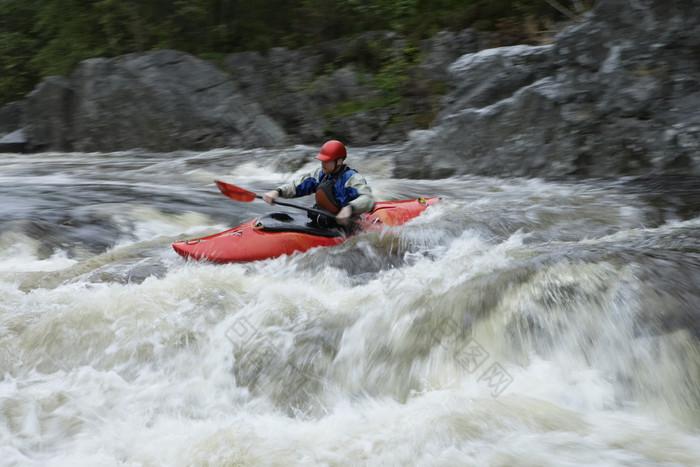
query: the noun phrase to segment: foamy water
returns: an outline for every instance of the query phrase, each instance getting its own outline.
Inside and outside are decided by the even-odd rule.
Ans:
[[[289,165],[285,161],[312,151],[297,146],[283,151],[281,162],[274,151],[219,151],[157,155],[136,153],[5,155],[0,165],[0,247],[0,464],[16,465],[696,465],[700,455],[700,360],[697,323],[700,283],[700,218],[662,205],[620,183],[575,183],[469,177],[432,181],[390,180],[392,146],[357,151],[351,165],[366,175],[381,200],[443,195],[444,200],[404,226],[359,236],[342,245],[254,263],[218,265],[185,261],[171,250],[172,241],[218,232],[275,209],[261,202],[239,204],[219,194],[212,182],[218,177],[261,193],[316,163]]]

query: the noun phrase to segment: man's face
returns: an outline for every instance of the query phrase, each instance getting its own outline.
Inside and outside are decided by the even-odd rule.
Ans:
[[[322,170],[324,174],[331,174],[335,172],[343,163],[343,159],[334,159],[336,160],[328,161],[322,161],[321,166],[322,164]]]

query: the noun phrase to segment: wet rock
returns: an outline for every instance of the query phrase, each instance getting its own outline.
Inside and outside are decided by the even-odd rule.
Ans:
[[[178,149],[206,149],[234,145],[246,147],[277,146],[284,144],[286,135],[280,126],[265,114],[259,105],[246,99],[221,71],[210,63],[179,52],[166,50],[154,52],[131,54],[111,59],[100,58],[83,61],[69,78],[50,78],[43,82],[27,98],[27,136],[33,146],[47,149],[89,151],[112,151],[139,147],[160,151],[170,151]]]
[[[23,125],[3,129],[9,110],[0,109],[0,136],[22,128],[28,150],[112,151],[139,147],[158,151],[307,144],[317,145],[331,136],[352,145],[407,142],[396,160],[396,177],[438,178],[462,174],[510,176],[598,177],[655,174],[700,174],[700,3],[683,0],[601,0],[579,22],[562,31],[551,45],[491,48],[495,39],[473,31],[443,32],[421,43],[421,61],[401,70],[401,79],[392,79],[387,63],[406,61],[412,52],[406,39],[394,33],[381,31],[293,50],[275,47],[265,53],[245,52],[226,56],[222,71],[210,63],[176,51],[162,51],[83,61],[69,78],[47,78],[25,99]],[[389,94],[379,85],[382,77],[396,88]]]
[[[443,101],[442,116],[453,114],[467,108],[480,108],[490,105],[510,96],[516,91],[552,73],[555,67],[552,58],[552,46],[534,46],[519,45],[515,46],[486,49],[479,52],[462,56],[448,68],[449,78],[455,90]]]
[[[28,95],[25,101],[24,132],[29,142],[30,149],[35,151],[40,150],[46,150],[71,151],[73,142],[72,119],[74,112],[75,98],[73,88],[70,81],[62,77],[54,76],[44,80]]]
[[[317,144],[328,137],[340,138],[352,146],[405,141],[409,132],[426,126],[435,116],[445,89],[449,65],[461,55],[493,44],[488,35],[466,30],[459,32],[443,32],[421,43],[423,59],[416,65],[407,65],[417,51],[410,47],[405,38],[393,32],[375,31],[294,50],[278,47],[264,53],[246,52],[230,54],[223,61],[222,71],[210,63],[176,51],[161,51],[126,55],[110,59],[99,58],[82,61],[70,77],[52,77],[41,83],[26,99],[25,132],[31,150],[112,151],[135,148],[163,151],[239,146],[252,147],[294,144]],[[400,69],[393,74],[386,70],[395,60]]]
[[[8,134],[21,128],[21,119],[24,106],[20,100],[16,102],[12,102],[0,107],[0,135]]]
[[[249,99],[260,103],[264,110],[275,118],[295,142],[301,143],[316,144],[328,135],[342,139],[350,144],[366,144],[381,140],[385,123],[395,109],[387,108],[367,111],[364,104],[380,94],[371,84],[373,79],[371,74],[358,71],[357,60],[352,51],[362,49],[366,40],[384,41],[390,39],[379,33],[372,33],[357,38],[349,43],[337,41],[299,49],[273,48],[264,56],[258,53],[246,52],[228,55],[225,61],[225,68],[235,82]]]
[[[601,0],[581,23],[565,29],[548,48],[520,46],[491,51],[482,51],[462,57],[450,68],[454,86],[430,132],[413,135],[397,159],[396,176],[423,178],[468,173],[486,175],[602,177],[653,173],[700,174],[700,159],[697,149],[700,114],[700,4],[681,0],[628,2],[623,0]]]
[[[10,103],[0,107],[0,152],[11,153],[23,153],[27,148],[27,139],[21,127],[21,123],[22,113],[24,109],[24,104],[18,101]]]
[[[316,142],[323,136],[323,123],[320,118],[320,111],[316,102],[308,97],[309,84],[321,66],[321,59],[317,52],[306,49],[294,51],[283,48],[273,48],[264,56],[257,52],[245,52],[228,55],[224,62],[224,70],[229,73],[231,79],[248,99],[259,104],[267,114],[272,116],[296,142]]]
[[[476,52],[485,47],[476,32],[470,29],[458,32],[444,31],[440,32],[433,37],[422,41],[421,45],[421,49],[425,56],[418,67],[420,71],[434,79],[448,79],[448,67],[456,60],[463,55]]]
[[[421,60],[417,63],[401,70],[403,81],[386,72],[386,67],[394,60],[405,65],[412,50],[405,38],[393,32],[375,31],[364,33],[352,38],[332,41],[298,49],[274,48],[263,55],[256,52],[243,52],[227,56],[224,67],[241,90],[249,99],[260,103],[266,112],[281,124],[291,139],[298,143],[315,144],[329,136],[341,139],[350,145],[362,145],[404,141],[410,131],[423,128],[434,118],[447,80],[447,69],[453,61],[465,53],[475,51],[493,43],[486,35],[469,30],[457,32],[442,32],[420,43]],[[394,98],[387,98],[387,89],[382,89],[377,80],[381,73],[397,81]]]
[[[28,143],[26,138],[22,129],[19,129],[0,138],[0,153],[20,153],[25,152]]]

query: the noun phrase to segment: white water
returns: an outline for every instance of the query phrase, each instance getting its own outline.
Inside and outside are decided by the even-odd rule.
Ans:
[[[184,261],[171,250],[170,242],[223,230],[272,209],[264,203],[238,204],[218,194],[211,180],[219,177],[259,192],[272,187],[295,171],[279,164],[273,151],[220,151],[151,155],[133,153],[2,155],[0,168],[0,464],[9,465],[697,465],[700,458],[700,350],[697,333],[700,263],[700,219],[657,205],[615,183],[579,184],[467,177],[436,181],[391,180],[390,146],[356,152],[352,165],[366,175],[381,200],[440,195],[446,199],[407,225],[379,234],[365,234],[340,246],[255,263],[220,265]],[[310,153],[312,148],[288,148],[286,157]]]

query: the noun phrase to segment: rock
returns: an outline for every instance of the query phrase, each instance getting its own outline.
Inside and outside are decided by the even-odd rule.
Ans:
[[[447,68],[459,56],[488,42],[471,30],[457,32],[444,32],[420,44],[425,57],[418,65],[407,71],[410,78],[397,89],[402,101],[397,104],[388,101],[376,85],[376,73],[392,59],[402,59],[407,49],[406,39],[392,32],[375,31],[364,33],[351,39],[337,40],[295,50],[274,47],[265,56],[255,52],[232,53],[225,60],[225,68],[246,97],[261,104],[265,112],[281,124],[291,139],[298,143],[315,144],[329,136],[342,139],[349,144],[360,145],[385,142],[404,141],[410,131],[424,127],[435,116],[441,95],[434,90],[443,88],[447,77]]]
[[[448,67],[457,59],[463,55],[476,52],[484,47],[479,45],[479,37],[476,32],[470,29],[466,29],[459,32],[443,31],[440,32],[430,39],[426,39],[421,42],[421,50],[425,55],[418,68],[423,75],[432,79],[440,80],[444,80],[448,78]]]
[[[534,46],[519,45],[515,46],[487,49],[471,54],[465,55],[456,61],[448,68],[449,78],[454,88],[453,92],[444,100],[441,115],[448,115],[465,108],[482,107],[492,104],[511,95],[519,89],[543,77],[550,75],[555,68],[552,59],[552,46]]]
[[[342,141],[353,141],[355,145],[366,145],[379,141],[390,117],[382,110],[369,110],[329,119],[329,133],[336,136]]]
[[[21,153],[25,152],[27,145],[27,140],[22,129],[19,129],[0,138],[0,153]]]
[[[397,157],[395,175],[399,177],[433,178],[470,173],[484,175],[601,177],[655,173],[700,175],[700,162],[697,149],[700,114],[700,3],[681,0],[661,1],[600,0],[582,22],[564,30],[552,46],[538,47],[521,46],[482,51],[463,56],[449,68],[454,88],[443,101],[443,108],[430,131],[412,135],[403,151]]]
[[[74,116],[75,96],[70,81],[61,77],[55,76],[46,78],[28,95],[25,101],[24,128],[24,133],[28,141],[29,149],[33,151],[46,150],[69,151],[73,149],[73,140],[72,121]]]
[[[264,53],[246,52],[227,55],[221,71],[210,63],[176,51],[164,51],[130,54],[110,59],[100,58],[82,61],[70,77],[52,77],[41,83],[22,103],[26,108],[23,126],[30,150],[109,151],[137,148],[159,151],[186,149],[203,150],[226,146],[260,147],[294,144],[316,144],[331,137],[344,139],[347,144],[358,145],[404,141],[410,131],[425,127],[436,116],[450,64],[463,53],[476,50],[489,42],[485,35],[467,30],[456,33],[444,32],[421,44],[426,57],[416,66],[405,68],[406,54],[414,53],[404,38],[392,32],[378,31],[364,33],[354,38],[337,40],[295,50],[278,47]],[[395,62],[399,64],[400,79],[391,76],[384,67]],[[385,88],[393,79],[396,85],[395,94]],[[380,70],[384,73],[384,84],[377,81]],[[8,133],[20,126],[0,131]]]
[[[323,136],[323,124],[320,118],[318,106],[308,95],[309,84],[318,71],[321,59],[317,51],[306,48],[295,51],[291,51],[284,48],[273,48],[264,56],[256,52],[245,52],[228,55],[224,62],[224,68],[231,76],[232,81],[239,86],[241,92],[248,100],[259,103],[266,114],[271,115],[292,139],[298,142],[316,142]]]
[[[467,173],[498,176],[587,177],[649,174],[700,174],[700,3],[686,0],[599,0],[593,10],[558,35],[552,45],[491,48],[494,38],[471,30],[441,33],[421,43],[422,60],[406,70],[406,58],[415,56],[406,39],[394,33],[380,31],[294,50],[274,48],[265,53],[245,52],[226,56],[223,72],[210,63],[176,51],[159,51],[83,61],[71,76],[46,78],[23,102],[0,108],[0,135],[24,129],[12,139],[25,137],[27,150],[112,151],[139,147],[157,151],[184,149],[204,150],[216,147],[272,147],[297,144],[317,145],[332,136],[353,146],[407,141],[396,161],[396,177],[440,178]],[[395,84],[395,93],[386,93],[387,82]],[[387,72],[394,66],[399,69],[398,78]]]
[[[372,78],[363,76],[351,67],[343,67],[326,74],[321,74],[323,55],[329,46],[315,48],[308,47],[292,51],[282,48],[271,49],[265,57],[255,53],[230,54],[225,61],[226,70],[232,75],[232,80],[237,83],[248,99],[259,102],[266,112],[277,120],[291,137],[300,143],[315,143],[324,138],[326,133],[332,133],[337,139],[341,137],[332,129],[334,117],[338,106],[346,102],[358,102],[367,101],[377,95],[377,91],[360,81],[370,82]],[[350,140],[355,144],[367,142],[366,133],[360,133],[363,138]],[[362,113],[352,117],[355,121],[363,119]],[[375,122],[367,122],[372,127]],[[332,54],[341,53],[335,50]]]
[[[24,102],[17,101],[9,103],[0,108],[0,152],[5,153],[21,153],[27,151],[27,139],[21,127],[21,119],[24,108]]]
[[[43,82],[27,99],[27,137],[33,146],[47,149],[89,151],[112,151],[135,148],[168,151],[179,149],[206,149],[235,145],[246,147],[279,146],[286,142],[286,136],[281,127],[264,113],[259,105],[246,99],[221,71],[210,63],[179,52],[166,50],[125,55],[111,59],[98,58],[82,61],[69,79],[51,78]]]
[[[22,115],[24,108],[24,103],[20,101],[12,102],[0,107],[0,135],[7,134],[20,129]]]

